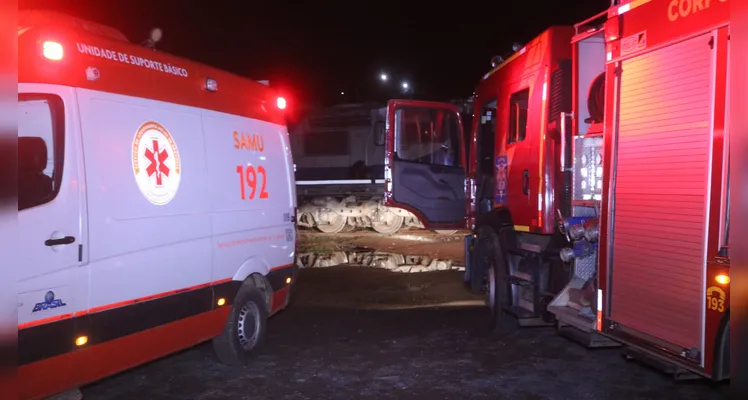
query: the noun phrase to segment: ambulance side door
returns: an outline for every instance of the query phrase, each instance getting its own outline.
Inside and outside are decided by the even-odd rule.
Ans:
[[[456,107],[450,104],[407,100],[389,100],[387,108],[385,174],[385,205],[407,209],[417,216],[427,229],[461,229],[465,227],[466,207],[466,166],[461,118]]]
[[[85,309],[87,294],[87,279],[83,259],[87,243],[81,182],[82,170],[77,113],[74,89],[60,86],[36,84],[19,84],[18,103],[18,262],[16,266],[18,273],[18,363],[22,397],[35,397],[38,393],[65,389],[74,379],[67,355],[75,348],[76,326],[83,320],[76,318],[77,312]],[[55,373],[43,372],[45,368],[52,368]]]

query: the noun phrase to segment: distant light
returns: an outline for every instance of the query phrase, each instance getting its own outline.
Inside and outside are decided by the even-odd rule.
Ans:
[[[381,73],[380,78],[382,81],[386,81],[388,80],[388,76],[386,74],[382,74]]]
[[[404,89],[408,89],[409,88],[409,84],[407,82],[403,82],[402,84],[402,88]]]
[[[43,55],[48,59],[57,61],[62,59],[64,53],[62,45],[59,43],[51,41],[45,41],[43,44]]]
[[[277,100],[277,107],[282,110],[286,108],[287,105],[286,100],[284,97],[278,97]]]
[[[346,93],[343,91],[341,91],[340,94],[343,95]]]

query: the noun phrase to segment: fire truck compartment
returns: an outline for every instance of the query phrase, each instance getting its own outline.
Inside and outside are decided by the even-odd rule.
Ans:
[[[708,223],[710,158],[712,130],[711,121],[714,72],[714,53],[710,44],[711,34],[706,34],[622,61],[620,68],[619,117],[615,139],[612,200],[613,213],[610,230],[609,276],[611,282],[609,292],[609,317],[616,327],[662,342],[660,346],[678,354],[689,355],[692,362],[700,364],[704,346],[704,288]]]

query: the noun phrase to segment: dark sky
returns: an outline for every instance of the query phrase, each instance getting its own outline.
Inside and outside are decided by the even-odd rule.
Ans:
[[[234,0],[190,1],[154,0],[19,0],[19,9],[40,8],[61,11],[115,27],[136,43],[146,39],[150,28],[156,26],[163,28],[164,36],[158,49],[255,79],[269,79],[271,84],[289,93],[289,98],[296,104],[327,104],[398,96],[397,92],[386,93],[378,79],[381,70],[391,76],[390,91],[402,80],[407,80],[414,88],[414,97],[437,100],[469,96],[482,73],[489,71],[491,56],[510,54],[512,42],[524,43],[549,26],[577,23],[603,10],[610,4],[610,0],[553,0],[475,1],[463,0],[439,3],[434,1],[281,1]]]

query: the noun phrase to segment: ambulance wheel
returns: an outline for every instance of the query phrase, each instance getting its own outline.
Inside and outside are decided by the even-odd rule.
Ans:
[[[372,228],[377,232],[384,235],[390,235],[395,233],[403,226],[404,222],[404,217],[396,215],[396,214],[390,211],[386,211],[384,217],[377,221],[372,220]]]
[[[318,230],[324,233],[333,234],[341,232],[345,227],[347,223],[347,218],[341,215],[335,214],[329,220],[329,224],[322,224],[318,223],[315,225]]]
[[[221,335],[213,339],[213,347],[219,361],[230,366],[242,366],[246,364],[261,346],[266,334],[267,319],[269,314],[265,298],[261,291],[252,285],[245,284],[239,290]]]
[[[500,334],[505,334],[513,332],[518,327],[518,320],[504,309],[511,305],[510,296],[510,284],[507,279],[508,268],[504,254],[498,236],[493,229],[487,227],[479,231],[478,237],[483,236],[484,244],[484,248],[487,252],[486,279],[487,288],[486,299],[490,314],[489,325],[491,331]]]

